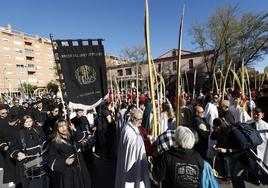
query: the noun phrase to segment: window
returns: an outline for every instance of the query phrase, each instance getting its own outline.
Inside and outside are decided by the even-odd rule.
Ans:
[[[176,50],[174,50],[173,49],[172,54],[173,57],[176,56]]]
[[[189,69],[193,69],[193,59],[189,59]]]
[[[33,44],[30,42],[25,41],[25,45],[31,46]]]
[[[15,57],[16,60],[24,60],[24,57]]]
[[[27,56],[26,55],[26,60],[28,60],[32,61],[34,58],[35,57]]]
[[[33,53],[33,51],[34,50],[30,49],[25,48],[25,52],[29,53]]]
[[[24,51],[21,49],[14,49],[15,52],[22,53]]]
[[[120,69],[118,70],[117,71],[117,75],[119,76],[123,76],[123,71],[124,70]]]
[[[162,67],[161,64],[158,64],[158,72],[161,72],[162,71]]]
[[[174,71],[175,70],[177,69],[176,62],[175,60],[173,63],[172,61],[172,65]]]
[[[28,75],[35,75],[35,72],[33,71],[28,71]]]
[[[24,44],[20,41],[14,41],[12,42],[16,45],[21,45]]]
[[[126,70],[126,75],[132,75],[132,71],[131,68],[124,69]]]
[[[28,64],[28,68],[34,68],[36,66],[33,64]]]
[[[16,67],[19,68],[24,68],[24,65],[22,64],[16,64]]]

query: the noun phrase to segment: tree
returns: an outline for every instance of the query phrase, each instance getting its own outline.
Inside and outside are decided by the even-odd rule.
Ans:
[[[134,46],[130,48],[127,48],[127,47],[122,50],[122,56],[128,59],[133,62],[141,62],[146,60],[146,50],[145,46],[139,45],[138,46]]]
[[[237,5],[233,6],[218,7],[215,14],[210,17],[207,24],[197,24],[192,27],[190,31],[194,38],[193,43],[197,45],[202,51],[210,50],[214,50],[214,57],[210,59],[204,54],[204,61],[206,64],[209,76],[215,67],[222,67],[225,71],[232,58],[233,63],[236,65],[236,69],[239,69],[244,61],[244,65],[250,65],[263,56],[268,53],[268,12],[256,14],[250,13],[246,13],[239,17],[239,10]],[[211,59],[211,65],[207,62]]]
[[[22,84],[23,90],[24,90],[26,94],[32,93],[33,91],[33,86],[30,84],[25,82]]]
[[[57,92],[58,90],[58,85],[52,82],[49,82],[47,85],[48,92],[49,91]]]

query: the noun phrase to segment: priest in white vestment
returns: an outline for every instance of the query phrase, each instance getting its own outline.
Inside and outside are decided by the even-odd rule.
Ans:
[[[149,175],[148,162],[147,158],[144,144],[143,139],[138,128],[141,124],[143,112],[139,109],[134,109],[130,112],[131,117],[131,121],[128,122],[123,128],[120,137],[118,148],[118,154],[117,163],[115,184],[115,188],[150,188],[150,182]]]
[[[257,154],[259,158],[263,161],[265,165],[268,165],[268,149],[267,145],[268,137],[268,123],[262,120],[263,116],[264,118],[264,113],[260,108],[256,108],[254,112],[254,119],[256,123],[256,128],[260,133],[261,138],[262,136],[263,143],[257,146]]]
[[[209,124],[210,136],[213,131],[213,120],[219,116],[218,113],[217,105],[218,105],[219,96],[216,94],[214,94],[213,99],[211,101],[206,104],[205,109],[205,119],[207,124]],[[213,148],[214,145],[216,145],[216,141],[215,140],[211,140],[209,135],[208,145],[207,156],[207,158],[211,159],[215,156],[215,152]]]

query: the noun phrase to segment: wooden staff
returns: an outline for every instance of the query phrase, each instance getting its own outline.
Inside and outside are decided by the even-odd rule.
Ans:
[[[220,72],[221,74],[220,74],[220,86],[219,86],[219,91],[218,91],[220,95],[222,93],[222,82],[223,82],[224,76],[222,71]],[[222,70],[222,69],[221,69]]]
[[[219,89],[218,87],[218,84],[216,76],[216,72],[215,74],[216,70],[215,72],[216,66],[214,66],[213,71],[213,80],[212,87],[212,91],[214,91],[214,82],[216,87],[217,93]]]
[[[114,80],[117,93],[116,91],[117,94],[116,95],[116,104],[118,101],[120,105],[121,103],[120,90],[120,89],[116,76]]]
[[[139,69],[138,63],[136,63],[136,105],[138,109],[139,107],[139,98],[138,94],[139,90],[138,91],[139,86],[139,82],[138,84],[139,81],[138,79],[139,77],[139,73],[138,69]]]
[[[226,84],[228,76],[228,74],[232,64],[232,59],[231,59],[229,64],[227,70],[224,81],[223,86],[222,99],[223,100],[224,100],[224,96],[226,91]]]
[[[193,92],[193,99],[195,99],[195,91],[196,83],[196,79],[197,71],[195,67],[194,75],[194,79]]]
[[[251,90],[250,79],[247,68],[245,68],[246,75],[248,84],[248,91],[250,104],[251,116],[253,119],[252,105],[251,106],[252,97]]]
[[[157,101],[157,105],[158,103],[156,110],[157,110],[156,114],[157,114],[156,118],[157,116],[157,122],[160,122],[160,112],[161,114],[160,109],[160,93],[162,92],[159,92],[159,86],[158,77],[158,73],[157,73],[155,64],[152,59],[153,72],[154,82],[154,83],[156,87]],[[158,124],[156,128],[155,126],[156,130],[156,134],[159,135],[160,131],[160,123],[159,126]]]
[[[109,71],[110,75],[110,86],[111,94],[112,100],[111,98],[112,102],[113,103],[114,103],[114,94],[113,89],[112,76],[112,72],[111,74],[112,70]],[[113,105],[114,105],[115,104],[113,104]]]
[[[233,74],[234,78],[238,85],[241,91],[242,88],[241,83],[238,76],[235,71],[231,69],[231,71]]]
[[[124,81],[125,85],[124,83],[125,89],[125,97],[126,103],[128,103],[128,99],[127,90],[127,81],[126,80]]]
[[[176,88],[177,97],[176,110],[176,124],[177,128],[179,126],[180,118],[180,107],[179,103],[180,93],[180,85],[181,69],[181,54],[182,38],[183,23],[184,15],[184,8],[183,6],[183,10],[180,23],[179,37],[178,48],[178,54],[177,67],[177,71]]]
[[[232,87],[235,88],[235,79],[233,75],[232,83]],[[235,71],[235,63],[234,66],[233,70]]]
[[[188,76],[185,70],[185,75],[187,87],[187,92],[189,96],[190,94],[189,85]]]
[[[241,71],[241,87],[242,85],[241,91],[244,98],[245,96],[245,86],[244,71],[244,59],[242,60]]]
[[[152,135],[156,137],[159,134],[156,132],[158,123],[157,122],[156,108],[155,101],[154,84],[153,72],[152,67],[151,54],[150,43],[149,26],[149,13],[148,0],[145,0],[145,38],[146,46],[147,58],[149,70],[150,86],[151,95],[153,112],[153,130]]]

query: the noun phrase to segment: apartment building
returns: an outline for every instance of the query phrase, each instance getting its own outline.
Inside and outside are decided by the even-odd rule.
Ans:
[[[40,37],[37,35],[30,35],[24,32],[18,31],[12,29],[11,24],[6,27],[0,27],[0,92],[2,93],[13,92],[18,92],[20,87],[22,83],[27,83],[37,88],[46,87],[49,82],[56,80],[56,72],[54,58],[50,40],[46,38]]]

